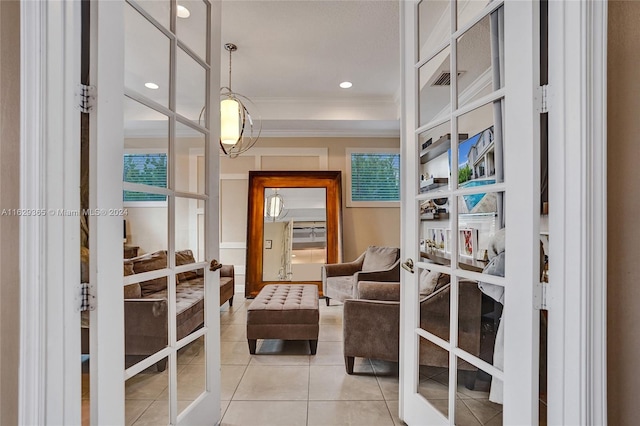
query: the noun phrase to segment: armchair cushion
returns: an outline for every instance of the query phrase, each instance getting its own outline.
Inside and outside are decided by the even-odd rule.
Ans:
[[[385,270],[391,268],[398,258],[398,253],[399,249],[394,247],[385,247],[369,246],[366,251],[362,265],[362,271],[370,271]]]

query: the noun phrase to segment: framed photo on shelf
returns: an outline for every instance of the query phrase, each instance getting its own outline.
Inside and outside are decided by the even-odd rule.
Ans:
[[[471,257],[475,257],[476,252],[478,248],[478,230],[473,228],[459,229],[459,252],[460,256]]]

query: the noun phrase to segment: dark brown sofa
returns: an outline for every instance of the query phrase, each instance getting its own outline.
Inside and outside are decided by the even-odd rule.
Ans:
[[[167,278],[163,277],[125,286],[124,290],[125,330],[125,351],[127,366],[166,347],[168,342],[168,319]],[[204,304],[203,273],[199,271],[190,271],[177,274],[176,285],[176,318],[177,340],[181,339],[202,326],[204,321]],[[166,268],[167,263],[166,251],[159,251],[124,261],[124,276]],[[234,265],[223,265],[220,271],[220,307],[227,301],[232,307],[234,290]],[[176,251],[176,265],[179,266],[196,262],[191,250]],[[87,326],[83,328],[83,353],[89,353],[88,330],[88,317]],[[161,372],[166,366],[166,361],[156,365]]]
[[[360,281],[358,290],[361,299],[349,299],[344,302],[343,315],[343,329],[345,366],[348,374],[353,374],[354,357],[360,357],[398,362],[399,358],[400,283],[387,283]],[[476,282],[462,281],[459,286],[460,291],[459,306],[459,328],[458,341],[459,347],[476,356],[480,356],[481,322],[481,307],[482,297]],[[449,336],[450,284],[448,282],[420,300],[420,327],[447,341]],[[439,367],[448,367],[448,352],[438,348],[432,343],[423,339],[420,345],[420,364]],[[476,368],[465,362],[461,362],[459,368],[476,372]]]

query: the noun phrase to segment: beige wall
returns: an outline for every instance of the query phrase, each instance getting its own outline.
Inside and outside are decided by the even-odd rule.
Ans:
[[[608,218],[608,291],[607,295],[608,313],[608,407],[609,425],[628,425],[637,424],[640,414],[640,406],[637,393],[640,388],[640,331],[640,263],[638,259],[638,242],[640,238],[640,226],[637,221],[640,208],[640,193],[638,181],[638,172],[640,164],[640,146],[638,140],[640,133],[640,77],[640,3],[631,1],[615,1],[609,3],[608,40]]]
[[[343,220],[343,238],[344,260],[348,261],[354,259],[365,250],[368,245],[381,245],[400,246],[400,208],[346,208],[346,166],[345,149],[364,147],[399,148],[399,138],[261,138],[254,148],[254,153],[256,148],[326,148],[328,152],[328,170],[342,170]],[[246,243],[247,186],[248,170],[316,170],[321,166],[317,157],[299,157],[288,155],[273,157],[264,157],[258,166],[251,150],[246,153],[246,158],[228,159],[221,159],[221,174],[231,175],[234,179],[224,179],[221,184],[221,218],[224,225],[221,231],[223,248],[225,243]],[[223,249],[221,251],[221,261],[225,263],[244,264],[245,249]]]
[[[14,209],[19,207],[19,179],[20,147],[19,135],[20,75],[19,1],[0,1],[0,183],[0,209]],[[20,304],[19,258],[19,222],[17,216],[0,216],[0,425],[15,425],[18,421],[18,385]]]

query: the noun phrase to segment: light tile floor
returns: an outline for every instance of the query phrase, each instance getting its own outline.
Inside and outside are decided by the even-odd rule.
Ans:
[[[320,329],[317,355],[310,355],[308,341],[259,340],[256,355],[249,354],[246,338],[246,310],[251,301],[236,294],[233,308],[226,304],[220,308],[221,322],[221,400],[222,425],[229,426],[310,425],[336,426],[343,425],[405,425],[398,417],[398,363],[356,358],[354,375],[346,375],[342,350],[342,305],[333,301],[328,307],[320,300]],[[168,424],[168,369],[159,373],[153,367],[126,381],[126,424],[138,426]],[[177,367],[179,410],[185,407],[204,390],[204,345],[200,339],[179,351]],[[458,384],[456,404],[456,425],[502,425],[502,406],[488,401],[488,391],[478,390],[471,391]],[[421,368],[420,381],[420,393],[444,413],[448,411],[447,369]],[[83,374],[83,398],[88,408],[88,374]]]

